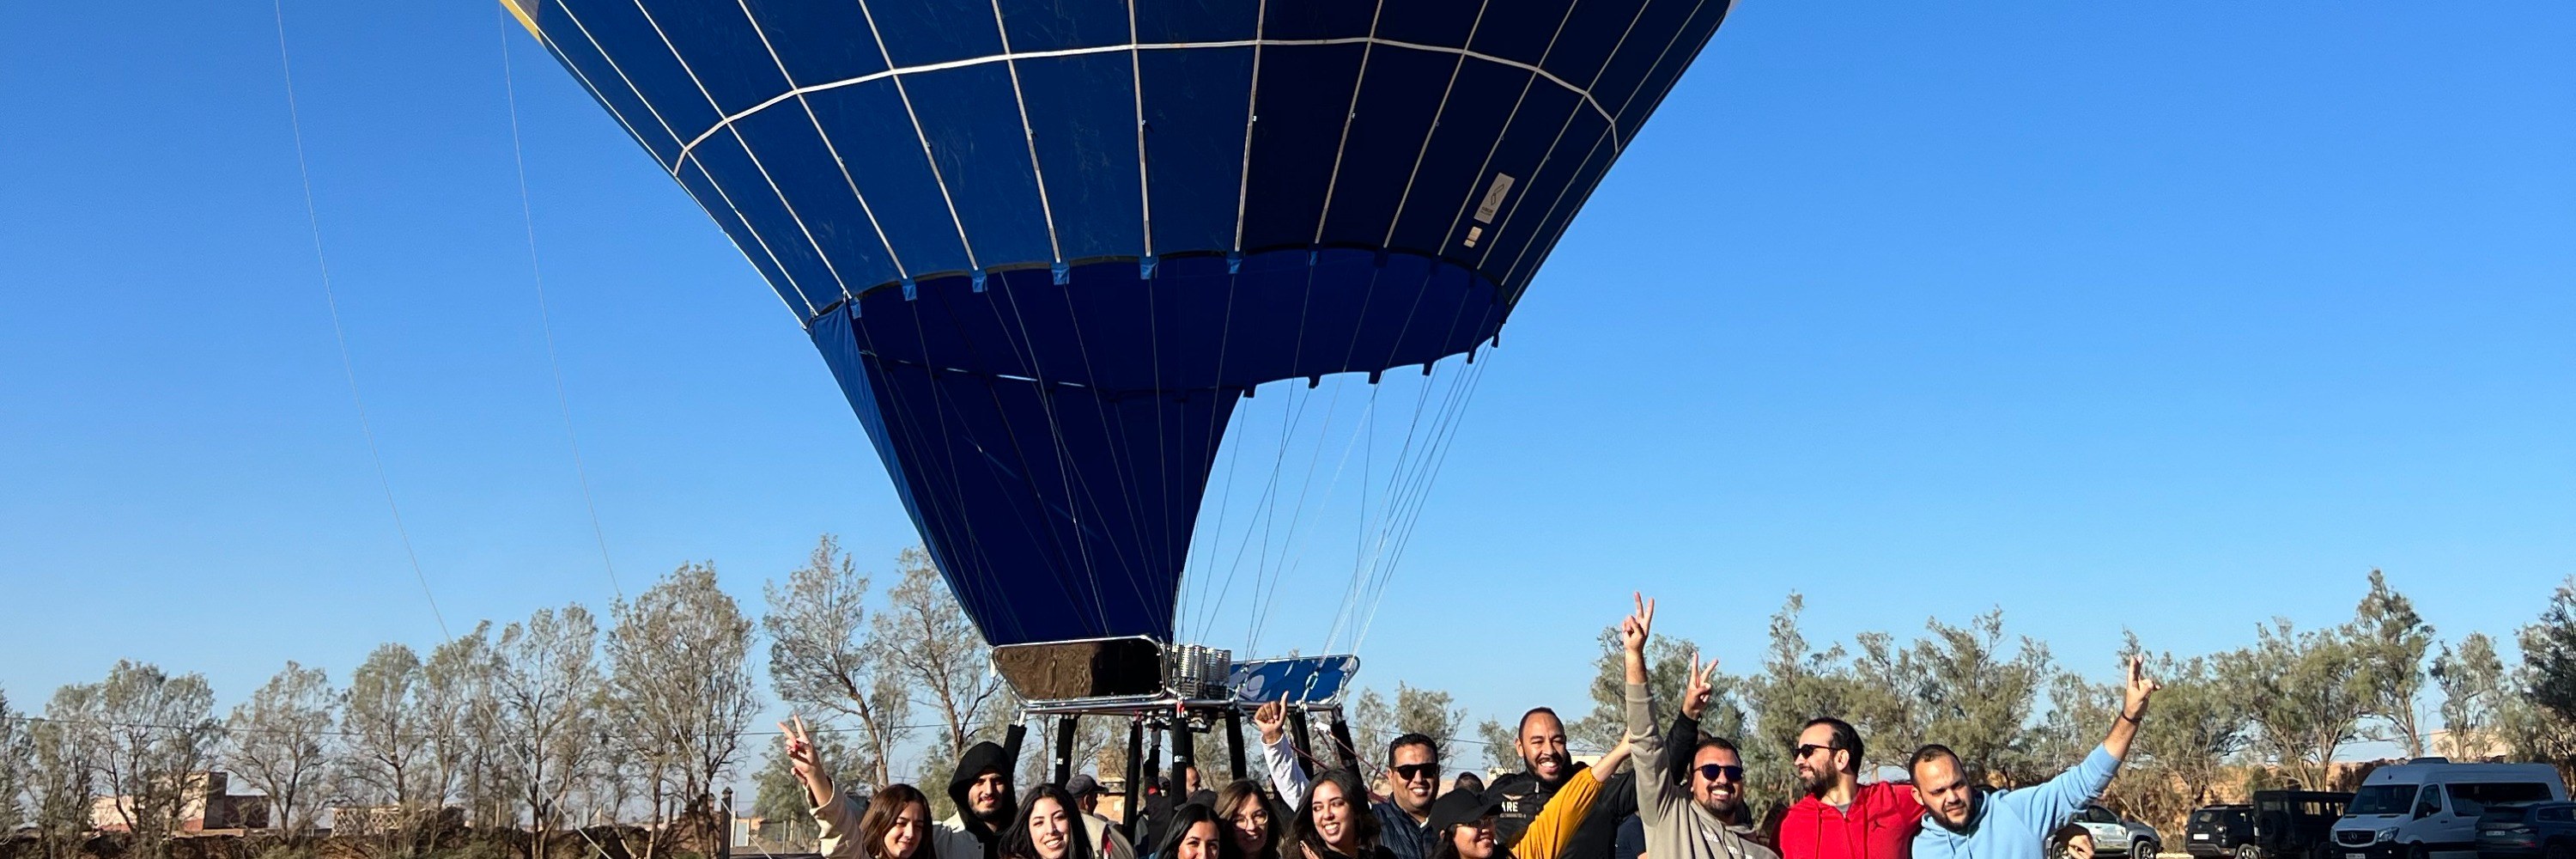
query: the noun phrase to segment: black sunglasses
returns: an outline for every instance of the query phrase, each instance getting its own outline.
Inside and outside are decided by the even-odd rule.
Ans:
[[[1696,769],[1702,777],[1714,781],[1723,778],[1730,781],[1741,781],[1744,773],[1744,767],[1736,765],[1721,765],[1712,763],[1699,765]]]
[[[1821,751],[1826,752],[1837,750],[1838,746],[1828,745],[1804,744],[1795,747],[1793,757],[1802,759],[1812,753]]]
[[[1435,779],[1440,775],[1440,766],[1435,763],[1423,763],[1391,766],[1390,770],[1396,774],[1401,780],[1410,781],[1418,778],[1427,777]]]

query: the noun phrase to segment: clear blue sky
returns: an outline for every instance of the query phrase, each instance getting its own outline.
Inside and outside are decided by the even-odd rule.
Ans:
[[[2310,626],[2343,619],[2377,565],[2449,636],[2525,623],[2576,564],[2576,58],[2576,5],[2537,2],[2452,4],[1849,4],[1746,0],[1601,188],[1516,313],[1365,653],[1370,681],[1448,687],[1481,716],[1580,697],[1591,634],[1640,586],[1667,599],[1666,629],[1701,640],[1740,671],[1758,660],[1762,620],[1796,589],[1819,640],[2000,608],[2071,663],[2101,675],[2125,625],[2154,645],[2194,652],[2237,645],[2276,613]],[[345,673],[380,640],[439,641],[360,436],[315,271],[267,3],[17,3],[0,8],[0,154],[11,167],[0,234],[0,577],[11,605],[0,631],[0,685],[25,706],[126,656],[208,674],[228,704],[291,658]],[[747,603],[829,531],[881,571],[914,537],[857,422],[791,318],[709,221],[531,41],[482,3],[297,3],[286,7],[315,193],[355,370],[423,572],[451,628],[611,594],[565,442],[530,277],[500,64],[507,32],[554,338],[608,546],[629,592],[685,560],[712,558]],[[1290,606],[1273,624],[1319,638],[1328,608]]]

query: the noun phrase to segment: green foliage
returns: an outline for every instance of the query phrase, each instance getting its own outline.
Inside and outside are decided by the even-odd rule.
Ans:
[[[2483,739],[2495,733],[2506,690],[2505,668],[2497,654],[2492,639],[2483,633],[2470,633],[2455,647],[2446,643],[2431,664],[2430,674],[2443,692],[2440,715],[2451,746],[2441,752],[2459,759],[2471,759],[2482,754]]]
[[[620,804],[619,766],[640,767],[655,775],[681,807],[681,821],[706,828],[715,822],[715,791],[739,753],[740,739],[760,705],[749,664],[754,624],[719,586],[712,562],[682,565],[630,602],[621,599],[611,608],[614,622],[603,643],[610,671],[604,679],[602,724],[622,738],[593,763],[607,767],[611,789],[603,791],[611,810]],[[713,841],[719,834],[702,827],[697,840]]]
[[[2044,644],[2024,637],[2007,653],[2000,608],[1975,617],[1967,626],[1954,627],[1935,620],[1926,622],[1927,637],[1913,644],[1913,664],[1926,682],[1916,703],[1916,718],[1926,740],[1950,746],[1973,772],[2002,772],[2019,782],[2033,782],[2050,776],[2032,765],[2032,738],[2024,729],[2034,716],[2039,692],[2048,681],[2051,658]]]
[[[2382,571],[2373,568],[2369,575],[2369,590],[2357,607],[2349,640],[2369,714],[2381,720],[2383,728],[2376,737],[2400,742],[2410,758],[2424,755],[2424,732],[2417,703],[2427,676],[2425,663],[2435,632],[2414,609],[2410,599],[2390,588]]]
[[[804,821],[808,819],[809,800],[802,782],[795,774],[785,752],[785,738],[779,735],[767,743],[761,767],[753,776],[755,794],[750,813],[770,821]],[[830,775],[836,787],[846,792],[870,785],[867,773],[859,767],[859,758],[849,754],[844,732],[816,724],[813,731],[813,741],[820,759],[834,770]]]
[[[0,832],[14,832],[26,820],[24,809],[19,800],[28,777],[32,747],[27,722],[10,707],[4,690],[0,690]]]
[[[2561,720],[2576,720],[2576,577],[2570,577],[2555,592],[2538,621],[2521,629],[2518,637],[2523,657],[2523,687],[2529,702]]]
[[[2219,674],[2237,697],[2247,703],[2257,751],[2267,760],[2295,774],[2303,786],[2325,785],[2328,765],[2338,750],[2360,737],[2361,720],[2370,712],[2374,699],[2347,628],[2299,631],[2284,617],[2258,629],[2258,641],[2251,647],[2219,656]]]
[[[1523,764],[1518,755],[1515,743],[1514,726],[1491,718],[1479,722],[1476,728],[1478,737],[1483,743],[1484,762],[1487,767],[1508,772],[1521,768]]]
[[[1626,730],[1624,658],[1615,626],[1605,627],[1596,637],[1595,673],[1589,686],[1590,712],[1568,720],[1565,726],[1570,750],[1576,754],[1603,754],[1620,742]],[[1702,657],[1695,642],[1658,633],[1647,641],[1648,684],[1659,707],[1658,719],[1666,719],[1678,707],[1693,657]],[[1742,710],[1736,703],[1733,678],[1719,678],[1716,697],[1703,721],[1703,730],[1721,736],[1735,736],[1743,723]],[[1514,766],[1519,765],[1518,755],[1513,753]],[[1560,711],[1560,719],[1572,715]]]
[[[774,581],[763,586],[767,610],[761,622],[770,642],[769,669],[773,690],[783,702],[804,711],[837,713],[847,717],[860,731],[850,752],[861,757],[855,764],[874,784],[891,781],[893,752],[911,733],[903,727],[911,713],[910,687],[885,650],[894,643],[874,637],[868,609],[870,578],[859,571],[833,535],[822,535],[806,566],[793,571],[784,587]]]
[[[338,726],[341,695],[334,691],[325,672],[289,661],[282,670],[232,711],[224,727],[229,738],[228,764],[253,786],[270,797],[271,824],[284,831],[291,841],[304,834],[319,813],[317,794],[336,748],[326,746]]]

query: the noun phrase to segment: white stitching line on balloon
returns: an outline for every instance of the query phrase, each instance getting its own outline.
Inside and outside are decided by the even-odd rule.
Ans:
[[[697,145],[740,120],[801,95],[908,75],[1012,61],[1092,55],[1142,50],[1172,50],[1246,47],[1317,46],[1365,44],[1456,55],[1528,71],[1580,97],[1607,121],[1615,118],[1587,91],[1536,65],[1460,48],[1424,44],[1367,36],[1323,39],[1252,39],[1200,42],[1108,45],[1091,47],[1007,53],[890,69],[842,80],[796,87],[737,113],[725,117],[684,145],[681,154],[684,159]]]

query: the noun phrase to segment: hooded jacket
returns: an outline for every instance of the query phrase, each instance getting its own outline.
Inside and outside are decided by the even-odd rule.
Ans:
[[[969,789],[986,772],[998,772],[1008,780],[1013,769],[1009,754],[999,745],[988,741],[976,743],[962,755],[948,786],[948,793],[957,811],[937,824],[933,837],[939,859],[994,859],[1000,833],[972,814],[968,798]],[[1002,819],[1007,821],[1016,815],[1016,803],[1011,791],[1006,788],[1001,801]]]
[[[1910,859],[1913,839],[1922,825],[1924,810],[1909,785],[1886,782],[1858,785],[1848,809],[1833,807],[1812,793],[1802,796],[1790,807],[1778,830],[1778,843],[1783,859]]]
[[[1968,825],[1957,831],[1949,828],[1927,814],[1912,846],[1913,859],[2044,859],[2048,837],[2106,789],[2122,763],[2105,748],[2099,746],[2079,764],[2051,780],[2035,786],[1987,793],[1974,798]]]
[[[1746,837],[1746,831],[1731,827],[1694,801],[1666,758],[1663,738],[1654,733],[1652,689],[1643,684],[1626,684],[1625,693],[1628,737],[1633,761],[1638,768],[1634,782],[1637,793],[1638,810],[1645,832],[1646,854],[1654,859],[1778,859],[1778,853]]]

